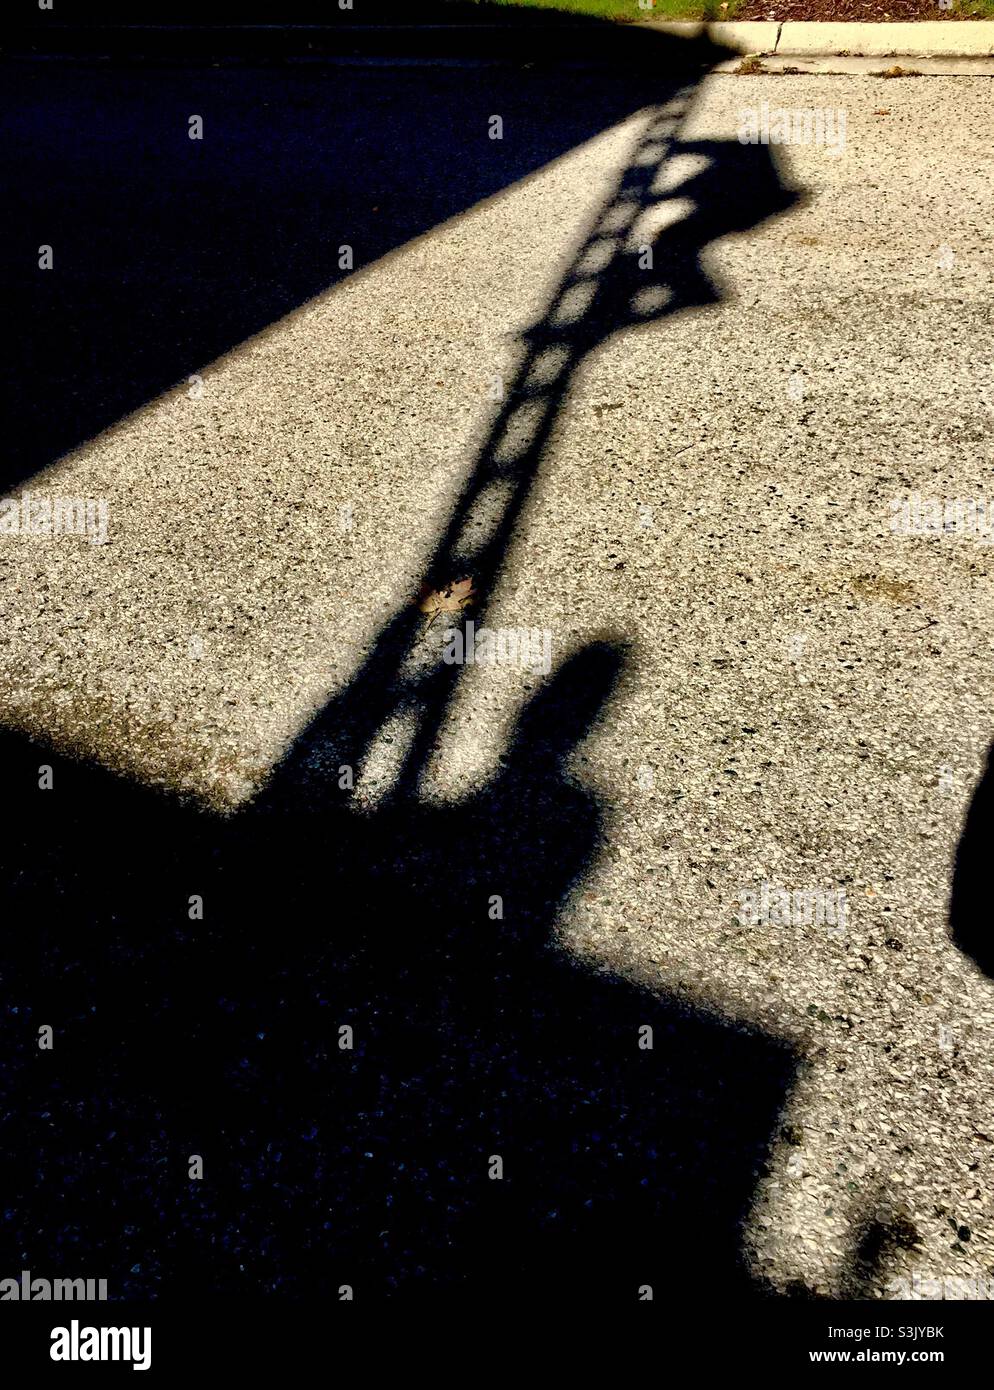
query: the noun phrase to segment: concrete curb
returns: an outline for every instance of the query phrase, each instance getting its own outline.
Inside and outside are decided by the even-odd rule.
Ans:
[[[879,57],[848,55],[819,56],[811,55],[795,55],[779,52],[774,55],[764,55],[761,60],[763,73],[790,75],[877,76],[892,65],[903,66],[907,74],[922,77],[973,77],[994,78],[994,58],[952,56],[942,57]],[[717,73],[736,73],[742,61],[740,56],[716,66]]]
[[[870,57],[897,56],[922,57],[988,57],[994,54],[994,21],[923,21],[914,23],[842,23],[784,22],[775,52],[797,56],[830,56],[845,53]]]
[[[708,25],[684,22],[649,22],[641,26],[687,38],[706,30],[713,40],[745,54],[764,54],[795,57],[824,57],[845,55],[875,57],[957,57],[986,58],[994,56],[994,21],[928,21],[905,23],[764,22],[760,21],[720,22]]]
[[[633,26],[682,38],[695,37],[706,33],[714,42],[744,54],[772,54],[776,49],[780,30],[783,26],[778,22],[756,21],[703,23],[687,21],[649,21]]]

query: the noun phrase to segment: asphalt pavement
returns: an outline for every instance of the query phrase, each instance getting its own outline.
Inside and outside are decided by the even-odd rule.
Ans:
[[[699,1164],[692,1197],[714,1215],[714,1268],[744,1252],[743,1275],[771,1289],[894,1298],[917,1277],[986,1280],[993,1269],[994,1002],[984,877],[988,805],[981,782],[994,727],[992,512],[992,84],[986,77],[736,76],[619,79],[503,66],[304,65],[141,70],[20,64],[7,155],[23,176],[12,205],[27,271],[11,271],[31,335],[15,367],[24,448],[8,457],[7,494],[93,503],[90,534],[5,535],[0,543],[1,713],[25,840],[9,851],[10,906],[63,903],[62,924],[46,928],[47,958],[65,972],[53,993],[42,957],[22,946],[11,977],[41,1024],[57,1000],[102,1061],[81,1072],[92,1109],[70,1121],[59,1159],[39,1118],[13,1167],[27,1213],[5,1251],[41,1266],[57,1237],[37,1234],[50,1173],[103,1128],[128,1150],[196,1152],[174,1078],[158,1078],[175,1109],[140,1100],[138,1064],[122,1081],[111,1040],[85,1021],[88,969],[113,1010],[112,964],[169,1027],[208,1008],[217,1073],[324,1083],[308,1048],[323,1026],[316,1002],[329,961],[354,984],[350,1009],[327,1021],[371,1028],[370,1000],[418,1011],[395,952],[453,1038],[472,1038],[473,1067],[444,1053],[402,1079],[432,1095],[489,1096],[523,1154],[549,1156],[536,1115],[504,1115],[498,1098],[528,1069],[520,978],[564,994],[539,1048],[538,1096],[570,1088],[660,1120],[630,1134],[634,1216],[643,1179],[671,1193],[649,1230],[660,1268],[685,1258],[706,1279],[706,1248],[694,1251],[693,1221],[676,1214]],[[460,1277],[438,1210],[439,1155],[504,1152],[443,1113],[389,1121],[391,1086],[351,1093],[349,1142],[370,1165],[398,1162],[416,1129],[420,1189],[401,1237],[367,1244],[390,1226],[382,1193],[340,1240],[391,1289]],[[179,1213],[143,1167],[128,1201],[163,1216],[128,1242],[89,1235],[101,1272],[144,1291],[190,1270],[212,1228],[227,1234],[203,1276],[214,1289],[293,1282],[293,1243],[278,1234],[282,1197]],[[352,905],[332,893],[299,952],[242,965],[244,1041],[220,1003],[228,962],[254,934],[284,931],[278,894],[351,872]],[[476,629],[538,635],[494,642],[495,661],[444,663],[446,616],[429,626],[418,595],[473,576]],[[407,934],[479,900],[479,931],[542,932],[540,961],[470,946],[468,925],[420,963]],[[195,969],[187,896],[239,875],[210,980],[193,1001],[182,982]],[[581,1250],[586,1188],[610,1213],[611,1165],[530,1196],[518,1213],[522,1230],[561,1198]],[[570,1071],[598,1017],[631,1043],[633,1066],[660,1058],[656,1079],[602,1073],[589,1057]],[[267,1072],[250,1036],[286,1028],[296,960],[306,961],[302,1037]],[[242,1181],[265,1189],[266,1105],[245,1092]],[[808,143],[742,143],[780,110],[810,112]],[[100,861],[66,847],[92,816],[118,816]],[[203,873],[149,861],[148,840],[181,838]],[[637,1026],[663,1007],[656,1034],[680,1045],[639,1052]],[[483,1221],[459,1178],[450,1223]],[[328,1179],[336,1211],[350,1207],[350,1169]],[[379,945],[354,943],[357,925],[391,919]],[[293,1216],[314,1262],[317,1209]],[[337,796],[332,840],[319,829],[329,784]],[[342,1143],[327,1114],[313,1120],[330,1154]],[[71,813],[36,809],[72,787]],[[303,1159],[287,1192],[313,1188]],[[38,766],[54,766],[54,790],[40,791]]]

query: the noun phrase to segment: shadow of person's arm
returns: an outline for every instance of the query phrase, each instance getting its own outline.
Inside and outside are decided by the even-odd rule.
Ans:
[[[984,772],[977,786],[968,810],[956,855],[950,906],[950,933],[955,946],[973,959],[985,974],[994,978],[994,936],[991,931],[991,906],[987,875],[994,849],[994,756],[989,756]]]

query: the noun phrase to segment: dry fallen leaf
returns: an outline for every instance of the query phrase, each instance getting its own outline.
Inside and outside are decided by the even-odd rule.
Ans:
[[[924,75],[920,71],[912,68],[907,69],[903,68],[897,63],[890,68],[885,70],[872,71],[869,75],[873,77],[889,78],[916,77]]]
[[[429,616],[429,627],[440,613],[457,613],[472,605],[476,598],[473,577],[469,577],[451,582],[440,590],[431,590],[426,587],[419,596],[419,609]]]

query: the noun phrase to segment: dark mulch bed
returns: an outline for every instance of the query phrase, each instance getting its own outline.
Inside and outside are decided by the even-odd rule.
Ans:
[[[990,17],[979,5],[962,5],[946,9],[941,8],[936,0],[747,0],[735,10],[734,19],[740,20],[884,22],[888,21],[959,20]]]

